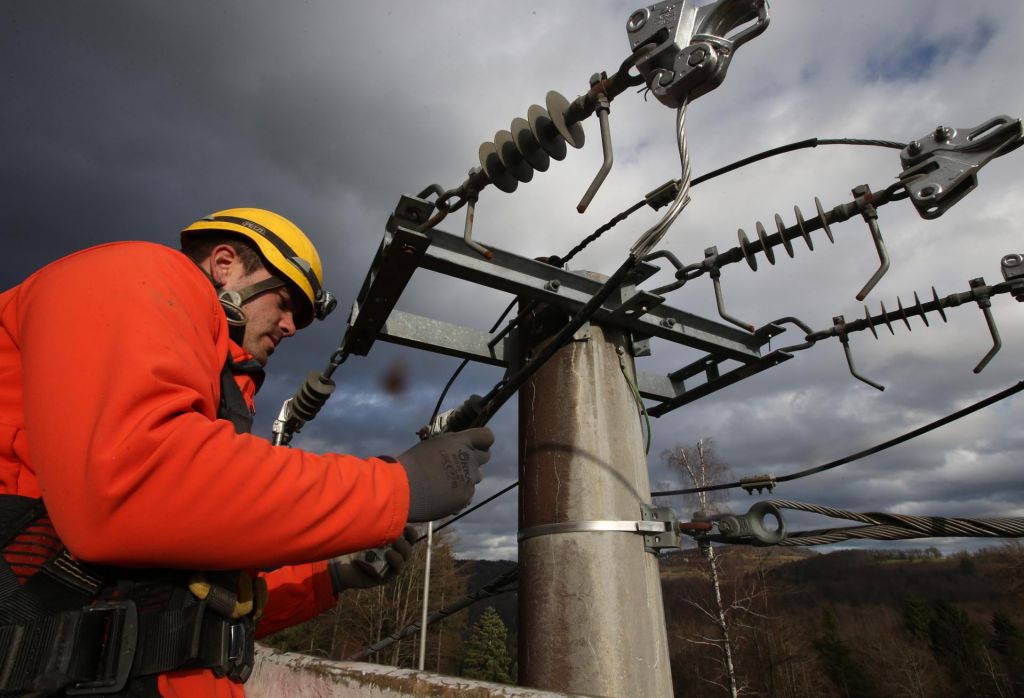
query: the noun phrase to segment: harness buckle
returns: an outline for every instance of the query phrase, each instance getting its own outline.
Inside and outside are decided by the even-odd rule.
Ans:
[[[125,687],[129,678],[136,651],[138,638],[138,612],[135,602],[125,600],[98,603],[82,609],[80,620],[76,627],[71,648],[72,659],[82,670],[75,675],[93,675],[94,678],[79,681],[65,689],[68,696],[117,693]]]
[[[254,667],[255,625],[250,615],[233,620],[208,615],[204,620],[204,631],[203,644],[200,655],[204,666],[211,668],[216,676],[224,676],[236,683],[244,683],[250,676]]]

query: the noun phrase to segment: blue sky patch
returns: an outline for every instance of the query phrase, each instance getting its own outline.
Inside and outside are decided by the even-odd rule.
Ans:
[[[956,35],[936,38],[922,35],[887,52],[871,54],[864,68],[868,79],[872,81],[894,82],[899,81],[916,81],[929,76],[934,69],[946,63],[952,55],[959,53],[970,56],[982,50],[990,41],[995,33],[994,24],[982,19],[967,31]]]

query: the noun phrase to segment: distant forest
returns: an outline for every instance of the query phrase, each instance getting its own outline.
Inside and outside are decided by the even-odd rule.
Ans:
[[[1024,545],[1009,543],[975,552],[944,557],[936,550],[837,551],[821,554],[802,549],[729,547],[715,548],[734,677],[730,683],[721,640],[721,621],[714,604],[708,561],[695,549],[661,556],[662,583],[675,694],[694,697],[738,695],[806,698],[822,696],[993,697],[1024,696]],[[343,596],[337,610],[265,640],[271,646],[339,659],[419,618],[422,565],[418,563],[394,585]],[[467,641],[476,656],[481,650],[472,635],[485,608],[493,607],[507,628],[508,676],[515,678],[516,634],[515,593],[481,602],[429,631],[426,670],[453,675],[464,674]],[[509,568],[511,562],[455,561],[444,538],[434,551],[433,607],[450,602]],[[410,637],[367,661],[414,667],[417,639]]]

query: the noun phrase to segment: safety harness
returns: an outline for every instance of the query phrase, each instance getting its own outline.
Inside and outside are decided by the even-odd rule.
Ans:
[[[261,613],[267,590],[262,580],[237,572],[199,573],[175,570],[127,569],[86,565],[72,558],[57,535],[42,500],[15,495],[0,495],[0,696],[49,695],[110,695],[157,696],[157,675],[182,668],[206,668],[235,682],[244,682],[252,672],[254,657],[254,627]],[[251,432],[252,414],[233,376],[238,372],[251,373],[259,385],[263,371],[256,362],[235,363],[229,357],[221,373],[221,399],[217,417],[230,420],[239,434]]]

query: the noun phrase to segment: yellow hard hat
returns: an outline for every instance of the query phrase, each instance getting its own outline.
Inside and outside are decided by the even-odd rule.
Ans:
[[[333,310],[337,303],[332,294],[323,289],[323,271],[319,254],[310,240],[295,224],[282,216],[267,210],[255,208],[233,208],[217,212],[196,221],[183,230],[181,234],[182,243],[192,236],[212,231],[226,232],[241,235],[254,242],[268,266],[293,284],[301,293],[305,300],[305,312],[295,319],[298,327],[309,325],[313,317],[322,320]]]

